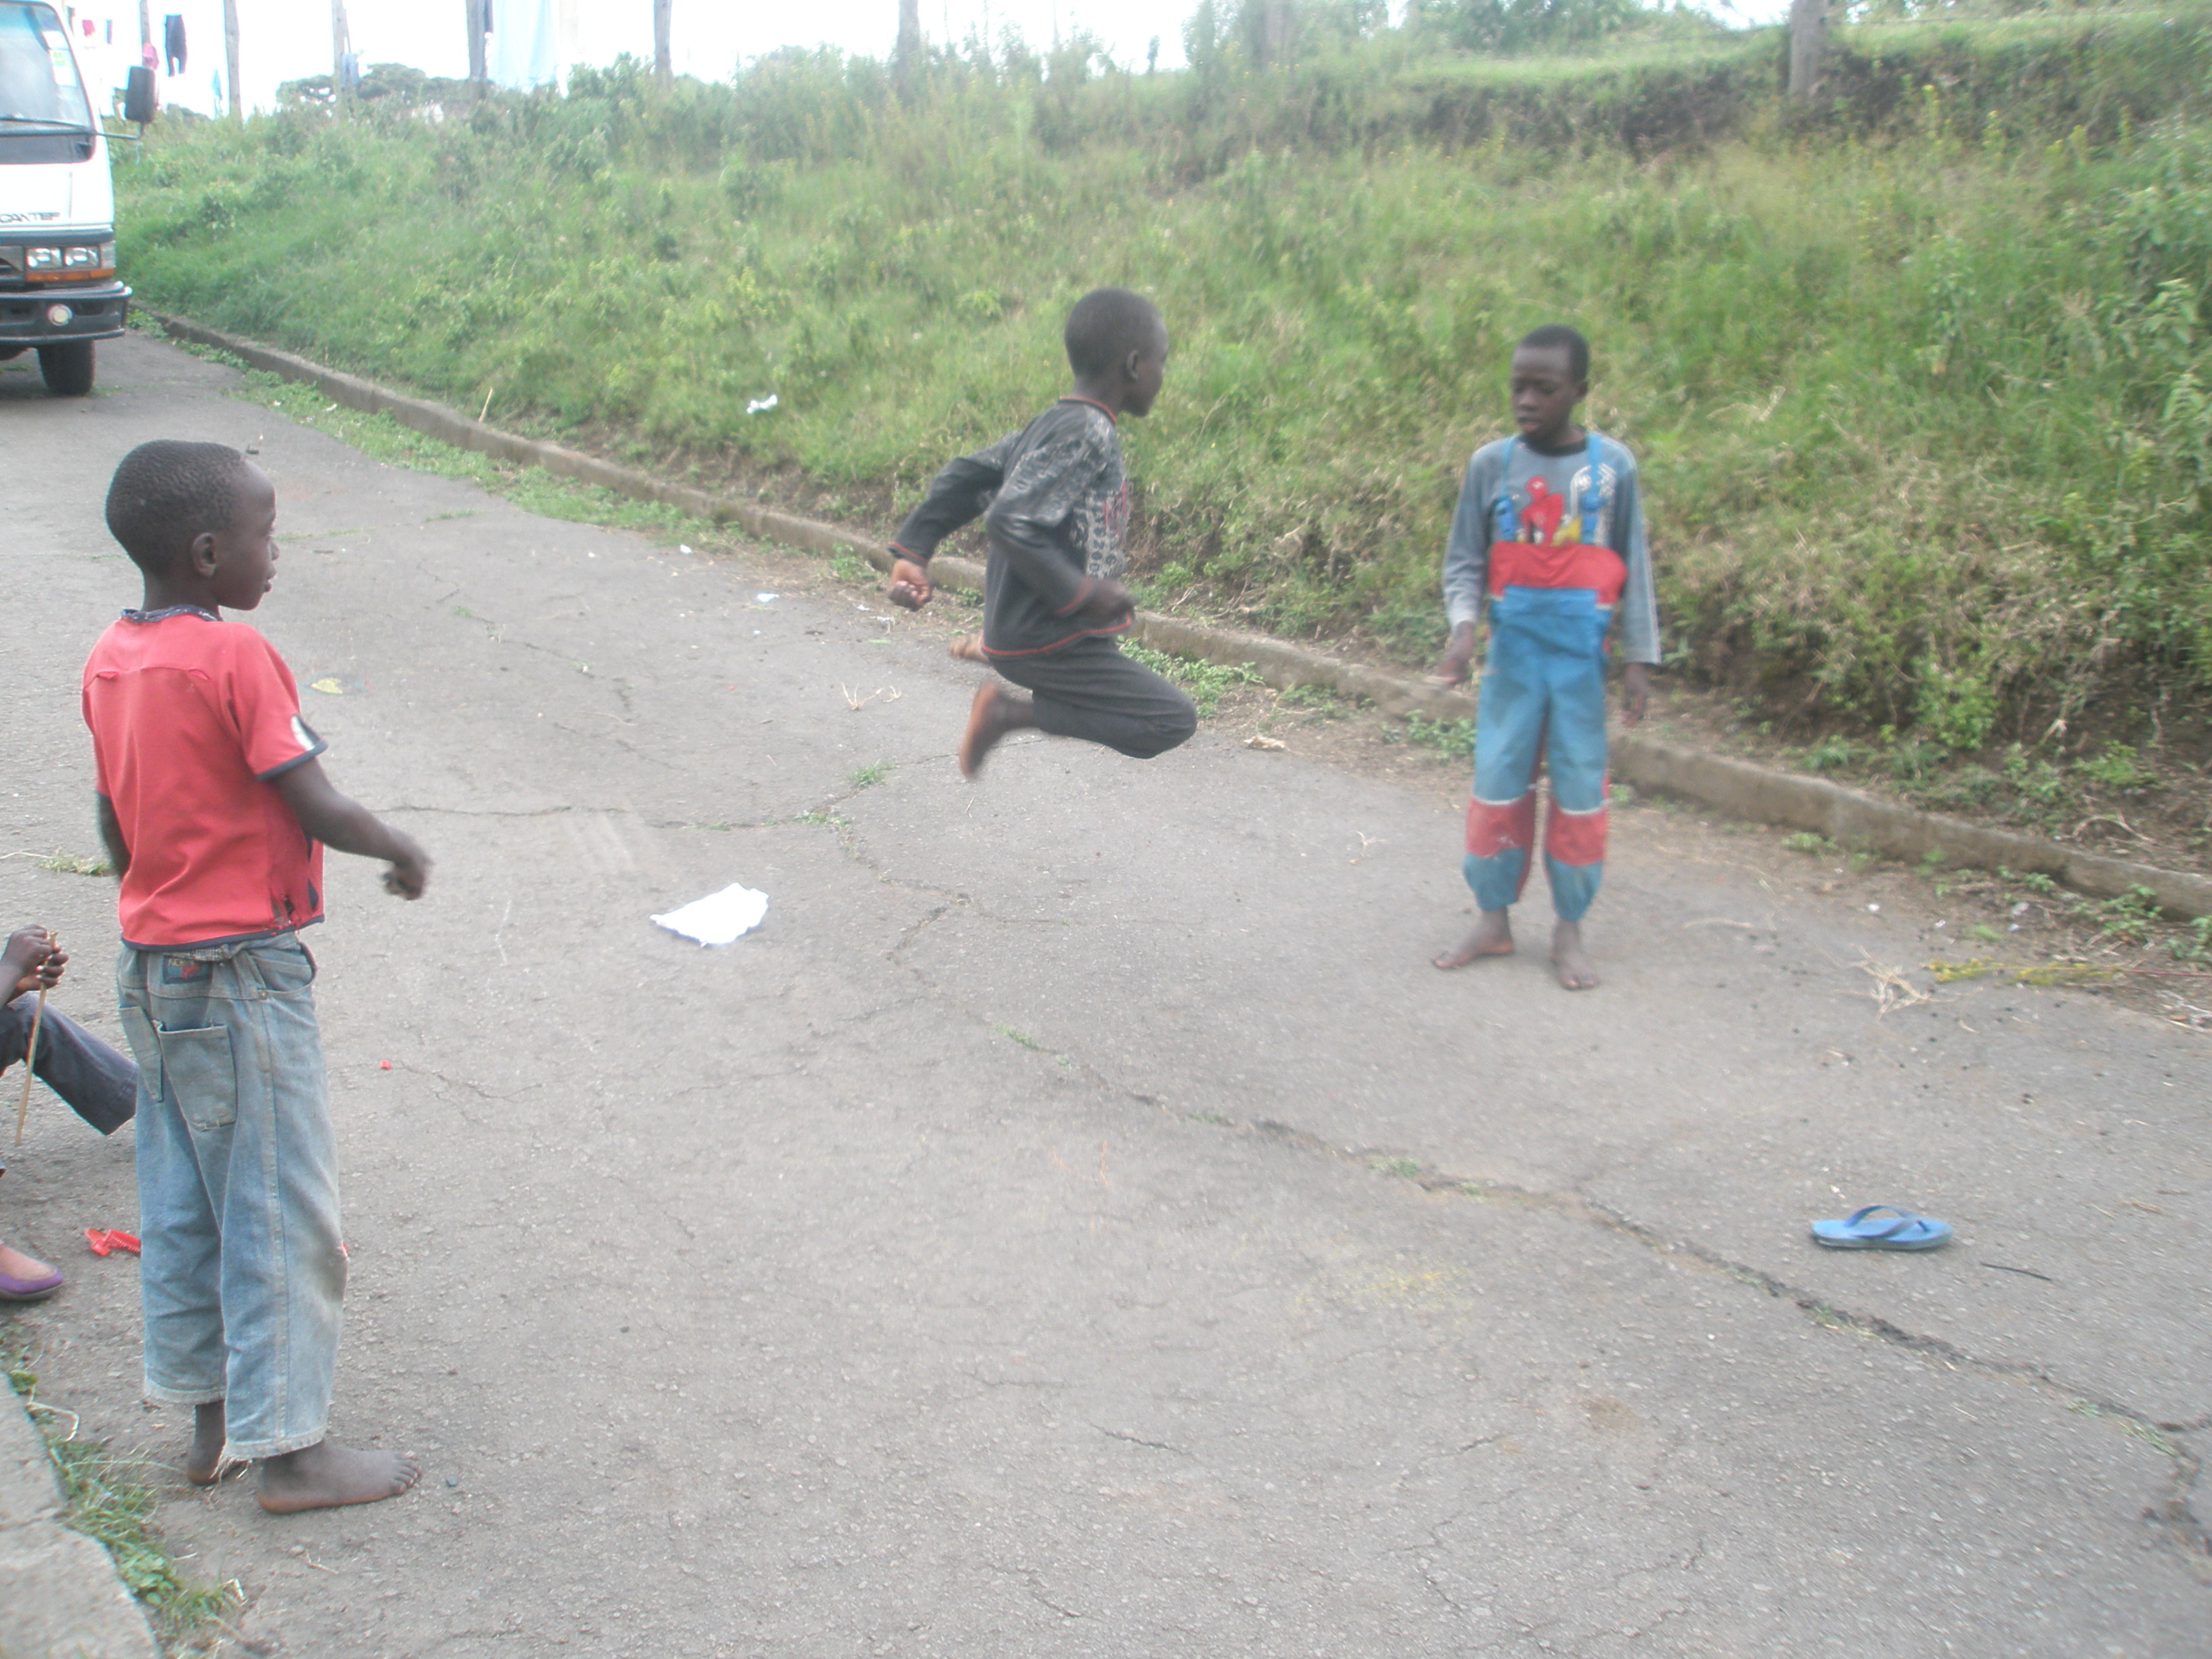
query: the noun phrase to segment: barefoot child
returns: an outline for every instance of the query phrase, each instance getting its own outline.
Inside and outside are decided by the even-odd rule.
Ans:
[[[258,1462],[258,1502],[273,1513],[374,1501],[406,1491],[420,1473],[412,1457],[339,1449],[325,1437],[346,1271],[340,1243],[336,1158],[311,985],[316,968],[296,931],[322,919],[321,846],[389,861],[386,888],[410,899],[422,893],[429,864],[421,847],[332,789],[316,759],[326,746],[301,719],[294,678],[264,636],[219,610],[252,611],[274,581],[276,498],[270,481],[234,449],[165,440],[139,446],[118,466],[106,501],[107,526],[143,574],[143,609],[125,611],[94,645],[83,674],[83,711],[94,739],[100,831],[120,881],[118,993],[125,1030],[139,1067],[137,1139],[147,1396],[198,1411],[187,1475],[209,1485],[226,1455]]]
[[[38,1019],[38,1047],[31,1063],[33,1073],[102,1135],[110,1134],[134,1115],[137,1074],[136,1064],[49,1005],[39,1014],[39,992],[59,984],[68,957],[43,927],[26,927],[9,936],[0,958],[0,994],[9,1000],[0,1009],[0,1074],[26,1059],[34,1018]],[[61,1270],[0,1243],[0,1302],[33,1301],[50,1295],[64,1282]]]
[[[1607,629],[1619,611],[1624,657],[1624,720],[1640,720],[1648,702],[1648,665],[1658,661],[1656,613],[1634,459],[1623,445],[1574,424],[1573,410],[1588,392],[1589,346],[1579,331],[1556,324],[1532,331],[1517,343],[1510,362],[1510,406],[1521,435],[1486,444],[1469,461],[1448,543],[1443,578],[1451,639],[1432,681],[1454,685],[1468,678],[1478,619],[1486,607],[1490,631],[1480,690],[1464,873],[1482,915],[1462,945],[1433,959],[1443,969],[1514,950],[1508,912],[1525,884],[1535,844],[1535,772],[1540,759],[1550,774],[1552,800],[1544,833],[1545,862],[1556,915],[1552,955],[1558,981],[1569,990],[1595,986],[1579,926],[1598,888],[1607,834],[1604,660]]]
[[[975,693],[958,757],[963,775],[974,779],[991,749],[1012,731],[1032,728],[1101,744],[1134,758],[1150,759],[1186,741],[1196,729],[1194,705],[1177,688],[1122,654],[1113,637],[1130,627],[1134,606],[1121,580],[1128,495],[1116,431],[1118,418],[1146,415],[1162,387],[1169,343],[1164,320],[1148,300],[1123,289],[1099,289],[1082,297],[1067,317],[1063,338],[1074,379],[1071,391],[1024,428],[944,467],[893,541],[892,601],[916,610],[933,595],[927,566],[940,540],[982,514],[989,536],[985,618],[979,657],[1033,697],[1013,698],[990,680]],[[952,654],[976,660],[979,647],[963,639]]]

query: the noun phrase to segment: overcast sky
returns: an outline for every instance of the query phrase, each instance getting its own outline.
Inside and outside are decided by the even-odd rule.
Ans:
[[[805,5],[774,4],[768,0],[673,0],[673,49],[678,71],[708,79],[725,79],[741,60],[787,46],[830,44],[856,53],[886,56],[896,35],[897,0],[812,0]],[[1038,46],[1080,26],[1101,39],[1118,61],[1141,66],[1150,38],[1159,37],[1163,68],[1182,64],[1181,27],[1194,0],[921,0],[922,29],[933,40],[958,40],[987,24],[994,39],[1010,24]],[[329,71],[331,63],[330,9],[324,0],[240,0],[242,78],[249,101],[271,106],[279,82]],[[466,73],[463,0],[347,0],[351,39],[364,64],[398,61],[440,76]],[[165,100],[212,109],[213,76],[222,64],[222,0],[150,0],[155,29],[172,12],[185,17],[190,59],[185,75],[162,83]],[[587,61],[608,61],[624,50],[651,58],[653,0],[581,0],[581,53]],[[95,21],[94,41],[103,40],[112,19],[118,46],[108,63],[117,75],[136,55],[137,0],[74,0],[75,15]],[[1786,10],[1788,0],[1736,0],[1746,17],[1759,21]],[[100,76],[101,65],[88,60],[88,78]]]

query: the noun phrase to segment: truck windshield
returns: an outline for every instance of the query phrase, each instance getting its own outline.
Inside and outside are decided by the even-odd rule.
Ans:
[[[61,19],[51,6],[20,0],[0,0],[0,132],[50,131],[84,131],[92,127],[89,107],[72,58]]]

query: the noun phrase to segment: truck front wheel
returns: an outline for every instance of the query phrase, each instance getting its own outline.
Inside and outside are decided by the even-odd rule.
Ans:
[[[89,340],[40,346],[37,349],[42,376],[50,394],[60,397],[82,397],[89,394],[94,381],[94,346]]]

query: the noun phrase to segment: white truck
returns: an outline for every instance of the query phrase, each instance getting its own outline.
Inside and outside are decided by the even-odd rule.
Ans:
[[[0,0],[0,361],[36,349],[46,386],[55,396],[80,397],[90,392],[94,376],[94,341],[123,334],[131,290],[117,279],[112,191],[107,143],[86,92],[64,15],[45,0]]]

